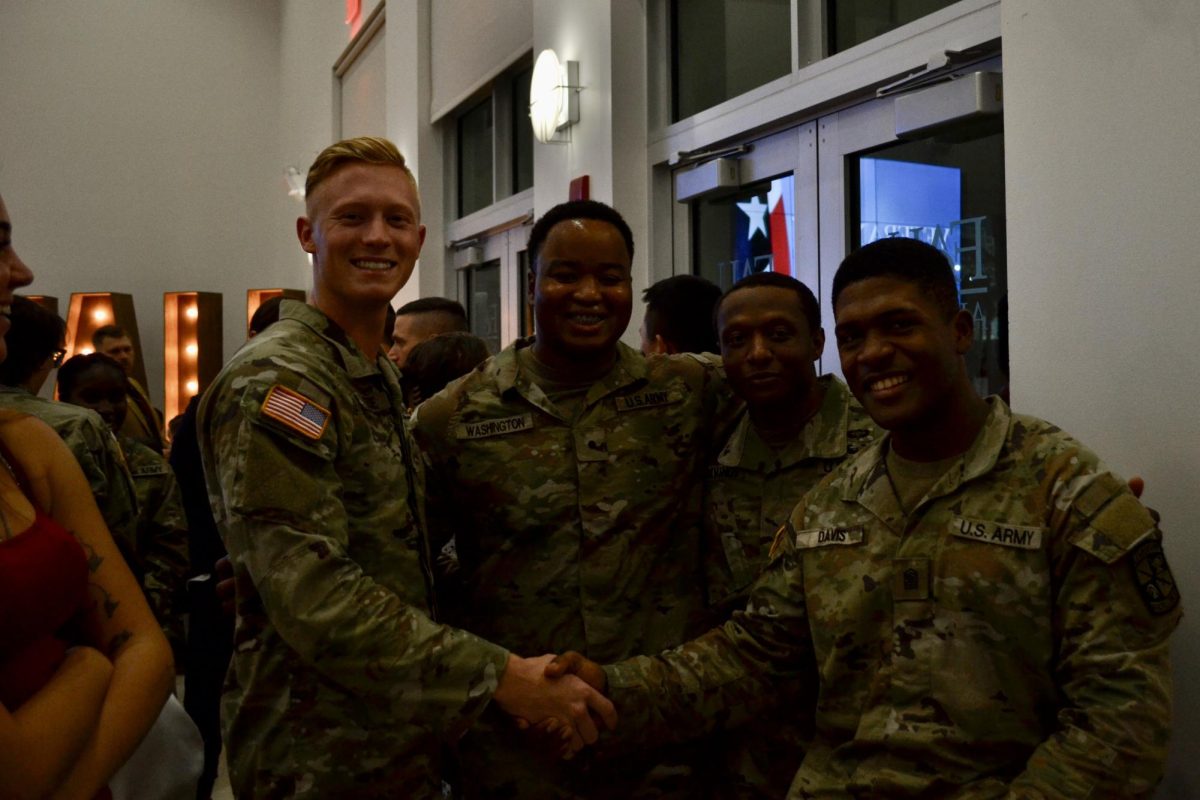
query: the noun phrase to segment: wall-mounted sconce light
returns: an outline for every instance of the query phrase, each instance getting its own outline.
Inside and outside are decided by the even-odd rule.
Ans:
[[[223,363],[222,316],[222,294],[209,292],[164,292],[164,410],[166,419],[170,420],[184,411],[190,398],[202,392],[216,376]]]
[[[535,138],[540,142],[565,141],[557,134],[579,121],[578,82],[578,61],[560,62],[552,49],[545,49],[538,55],[532,75],[530,90],[530,116]]]
[[[288,188],[288,195],[291,197],[303,202],[306,196],[305,183],[306,185],[306,176],[299,171],[295,166],[288,166],[285,171],[285,177]]]
[[[71,293],[67,322],[66,359],[78,354],[89,354],[93,352],[92,338],[96,330],[106,325],[116,325],[123,329],[132,342],[136,355],[133,376],[142,386],[147,385],[143,353],[133,299],[130,294],[105,292]]]
[[[254,314],[262,303],[271,298],[280,297],[287,299],[296,300],[302,303],[306,301],[306,292],[301,289],[288,289],[277,288],[273,289],[247,289],[246,314],[247,333],[249,333],[249,324]]]

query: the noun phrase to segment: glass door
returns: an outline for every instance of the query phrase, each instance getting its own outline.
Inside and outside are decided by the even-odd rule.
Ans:
[[[457,272],[457,298],[467,311],[469,330],[484,340],[494,355],[519,336],[525,335],[522,330],[528,316],[524,284],[526,245],[531,225],[519,224],[479,238],[456,249],[453,254],[453,263]]]
[[[901,119],[907,127],[912,123],[911,109],[922,107],[921,97],[897,114],[898,97],[888,97],[819,120],[821,200],[820,296],[828,330],[832,330],[831,288],[837,266],[846,253],[878,239],[893,236],[915,237],[940,249],[952,263],[959,285],[961,303],[975,319],[975,345],[967,357],[969,373],[981,395],[1008,390],[1007,309],[1003,126],[1001,113],[970,113],[962,117],[932,119],[926,128],[918,121],[915,132],[896,133]],[[822,363],[823,370],[840,372],[834,338],[829,335]]]
[[[794,276],[816,289],[818,248],[817,243],[815,125],[811,123],[714,154],[712,158],[677,170],[674,176],[676,249],[676,271],[699,275],[726,289],[753,272],[774,271]]]

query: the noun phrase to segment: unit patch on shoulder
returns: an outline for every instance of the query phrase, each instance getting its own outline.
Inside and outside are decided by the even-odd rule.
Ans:
[[[1168,564],[1159,539],[1155,537],[1146,540],[1136,546],[1131,555],[1131,561],[1135,581],[1146,605],[1153,614],[1162,615],[1173,611],[1180,602],[1180,594]]]
[[[281,423],[311,440],[319,440],[327,427],[330,417],[329,409],[322,407],[304,395],[280,384],[275,384],[270,390],[261,407],[261,413],[265,416]]]

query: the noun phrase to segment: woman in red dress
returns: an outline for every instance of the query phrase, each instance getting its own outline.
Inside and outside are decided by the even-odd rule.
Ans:
[[[90,798],[106,796],[108,780],[126,760],[154,722],[174,682],[170,650],[102,520],[80,468],[58,436],[38,420],[18,414],[0,415],[0,795],[18,797]],[[32,274],[12,249],[12,222],[0,197],[0,361],[8,352],[2,338],[9,328],[8,313],[14,290],[31,282]]]

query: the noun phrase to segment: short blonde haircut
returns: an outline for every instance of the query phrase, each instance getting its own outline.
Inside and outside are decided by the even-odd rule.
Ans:
[[[305,189],[306,198],[311,198],[315,189],[339,169],[350,163],[362,163],[385,166],[394,166],[400,168],[411,184],[417,199],[417,212],[420,213],[420,197],[416,180],[404,157],[392,142],[380,137],[366,136],[342,140],[327,147],[316,157],[307,174]]]

